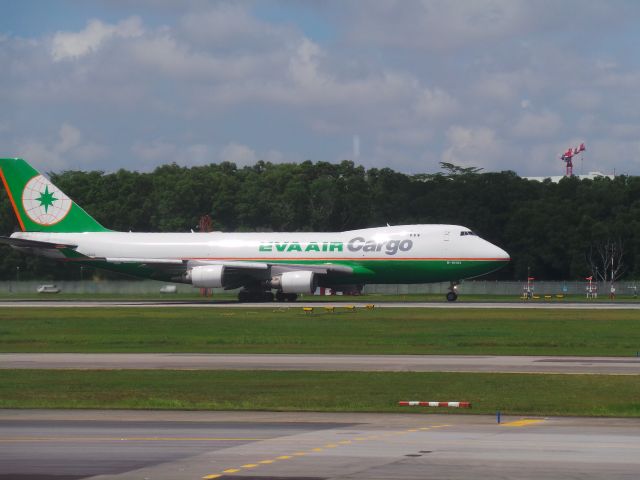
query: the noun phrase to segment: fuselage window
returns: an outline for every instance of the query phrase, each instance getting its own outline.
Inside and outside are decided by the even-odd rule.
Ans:
[[[470,231],[461,231],[460,234],[460,236],[467,236],[469,235],[476,236],[476,234],[474,232]]]

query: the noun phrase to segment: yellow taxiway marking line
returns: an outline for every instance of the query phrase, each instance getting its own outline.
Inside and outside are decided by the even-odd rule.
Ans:
[[[514,427],[522,427],[537,424],[542,423],[545,421],[541,419],[521,419],[523,420],[514,421],[500,424],[501,426]]]
[[[379,439],[391,435],[400,435],[412,432],[417,432],[421,430],[429,430],[433,428],[443,428],[451,426],[446,424],[444,425],[436,425],[428,427],[422,427],[393,432],[390,432],[378,435],[372,435],[365,437],[356,437],[352,440],[344,440],[333,443],[326,444],[322,447],[316,447],[307,452],[296,452],[290,455],[284,455],[276,457],[276,459],[263,460],[253,464],[245,464],[238,468],[231,468],[223,471],[223,473],[235,473],[241,471],[241,469],[251,469],[257,467],[261,464],[270,464],[274,463],[278,460],[287,460],[297,456],[304,456],[316,452],[323,452],[325,449],[336,448],[342,445],[349,445],[356,441],[362,441]],[[220,474],[210,474],[202,477],[202,479],[207,480],[219,478],[223,475]]]

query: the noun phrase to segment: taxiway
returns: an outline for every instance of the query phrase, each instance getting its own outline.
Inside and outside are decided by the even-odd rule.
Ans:
[[[640,357],[504,356],[458,355],[342,355],[302,354],[212,354],[124,353],[0,353],[0,369],[95,369],[99,370],[122,369],[214,370],[302,370],[325,371],[451,372],[532,373],[592,374],[617,374],[640,375]]]
[[[252,479],[363,480],[392,479],[415,480],[427,478],[452,479],[514,478],[525,479],[636,479],[640,466],[640,420],[565,418],[504,418],[500,425],[490,416],[403,414],[361,414],[238,412],[34,411],[0,410],[0,479],[78,480],[90,477],[95,480],[169,479],[174,480]]]

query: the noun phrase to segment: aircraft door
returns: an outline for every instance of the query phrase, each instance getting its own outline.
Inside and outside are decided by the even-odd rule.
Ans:
[[[443,233],[442,239],[443,241],[441,245],[443,257],[447,257],[451,248],[451,231],[446,229]]]

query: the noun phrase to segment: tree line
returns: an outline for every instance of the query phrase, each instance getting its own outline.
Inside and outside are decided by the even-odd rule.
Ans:
[[[638,278],[640,274],[640,177],[624,176],[586,180],[565,177],[558,183],[525,180],[511,171],[484,173],[478,169],[442,164],[443,171],[435,174],[405,174],[389,169],[365,168],[347,160],[337,164],[318,162],[276,164],[260,161],[254,165],[240,168],[229,162],[191,167],[163,165],[148,173],[123,170],[112,173],[96,171],[67,171],[49,174],[52,181],[106,227],[116,230],[158,232],[195,230],[201,217],[208,214],[213,218],[214,231],[338,231],[386,225],[442,223],[463,225],[509,252],[512,258],[509,266],[489,278],[523,280],[530,274],[541,280],[565,280],[583,278],[592,274],[595,267],[606,271],[606,265],[597,266],[599,249],[614,243],[622,253],[615,273],[622,278]],[[15,279],[19,271],[20,279],[77,279],[81,275],[79,266],[57,264],[46,260],[23,255],[3,246],[0,255],[0,279]],[[17,223],[5,192],[0,197],[0,234],[7,235],[16,229]]]

